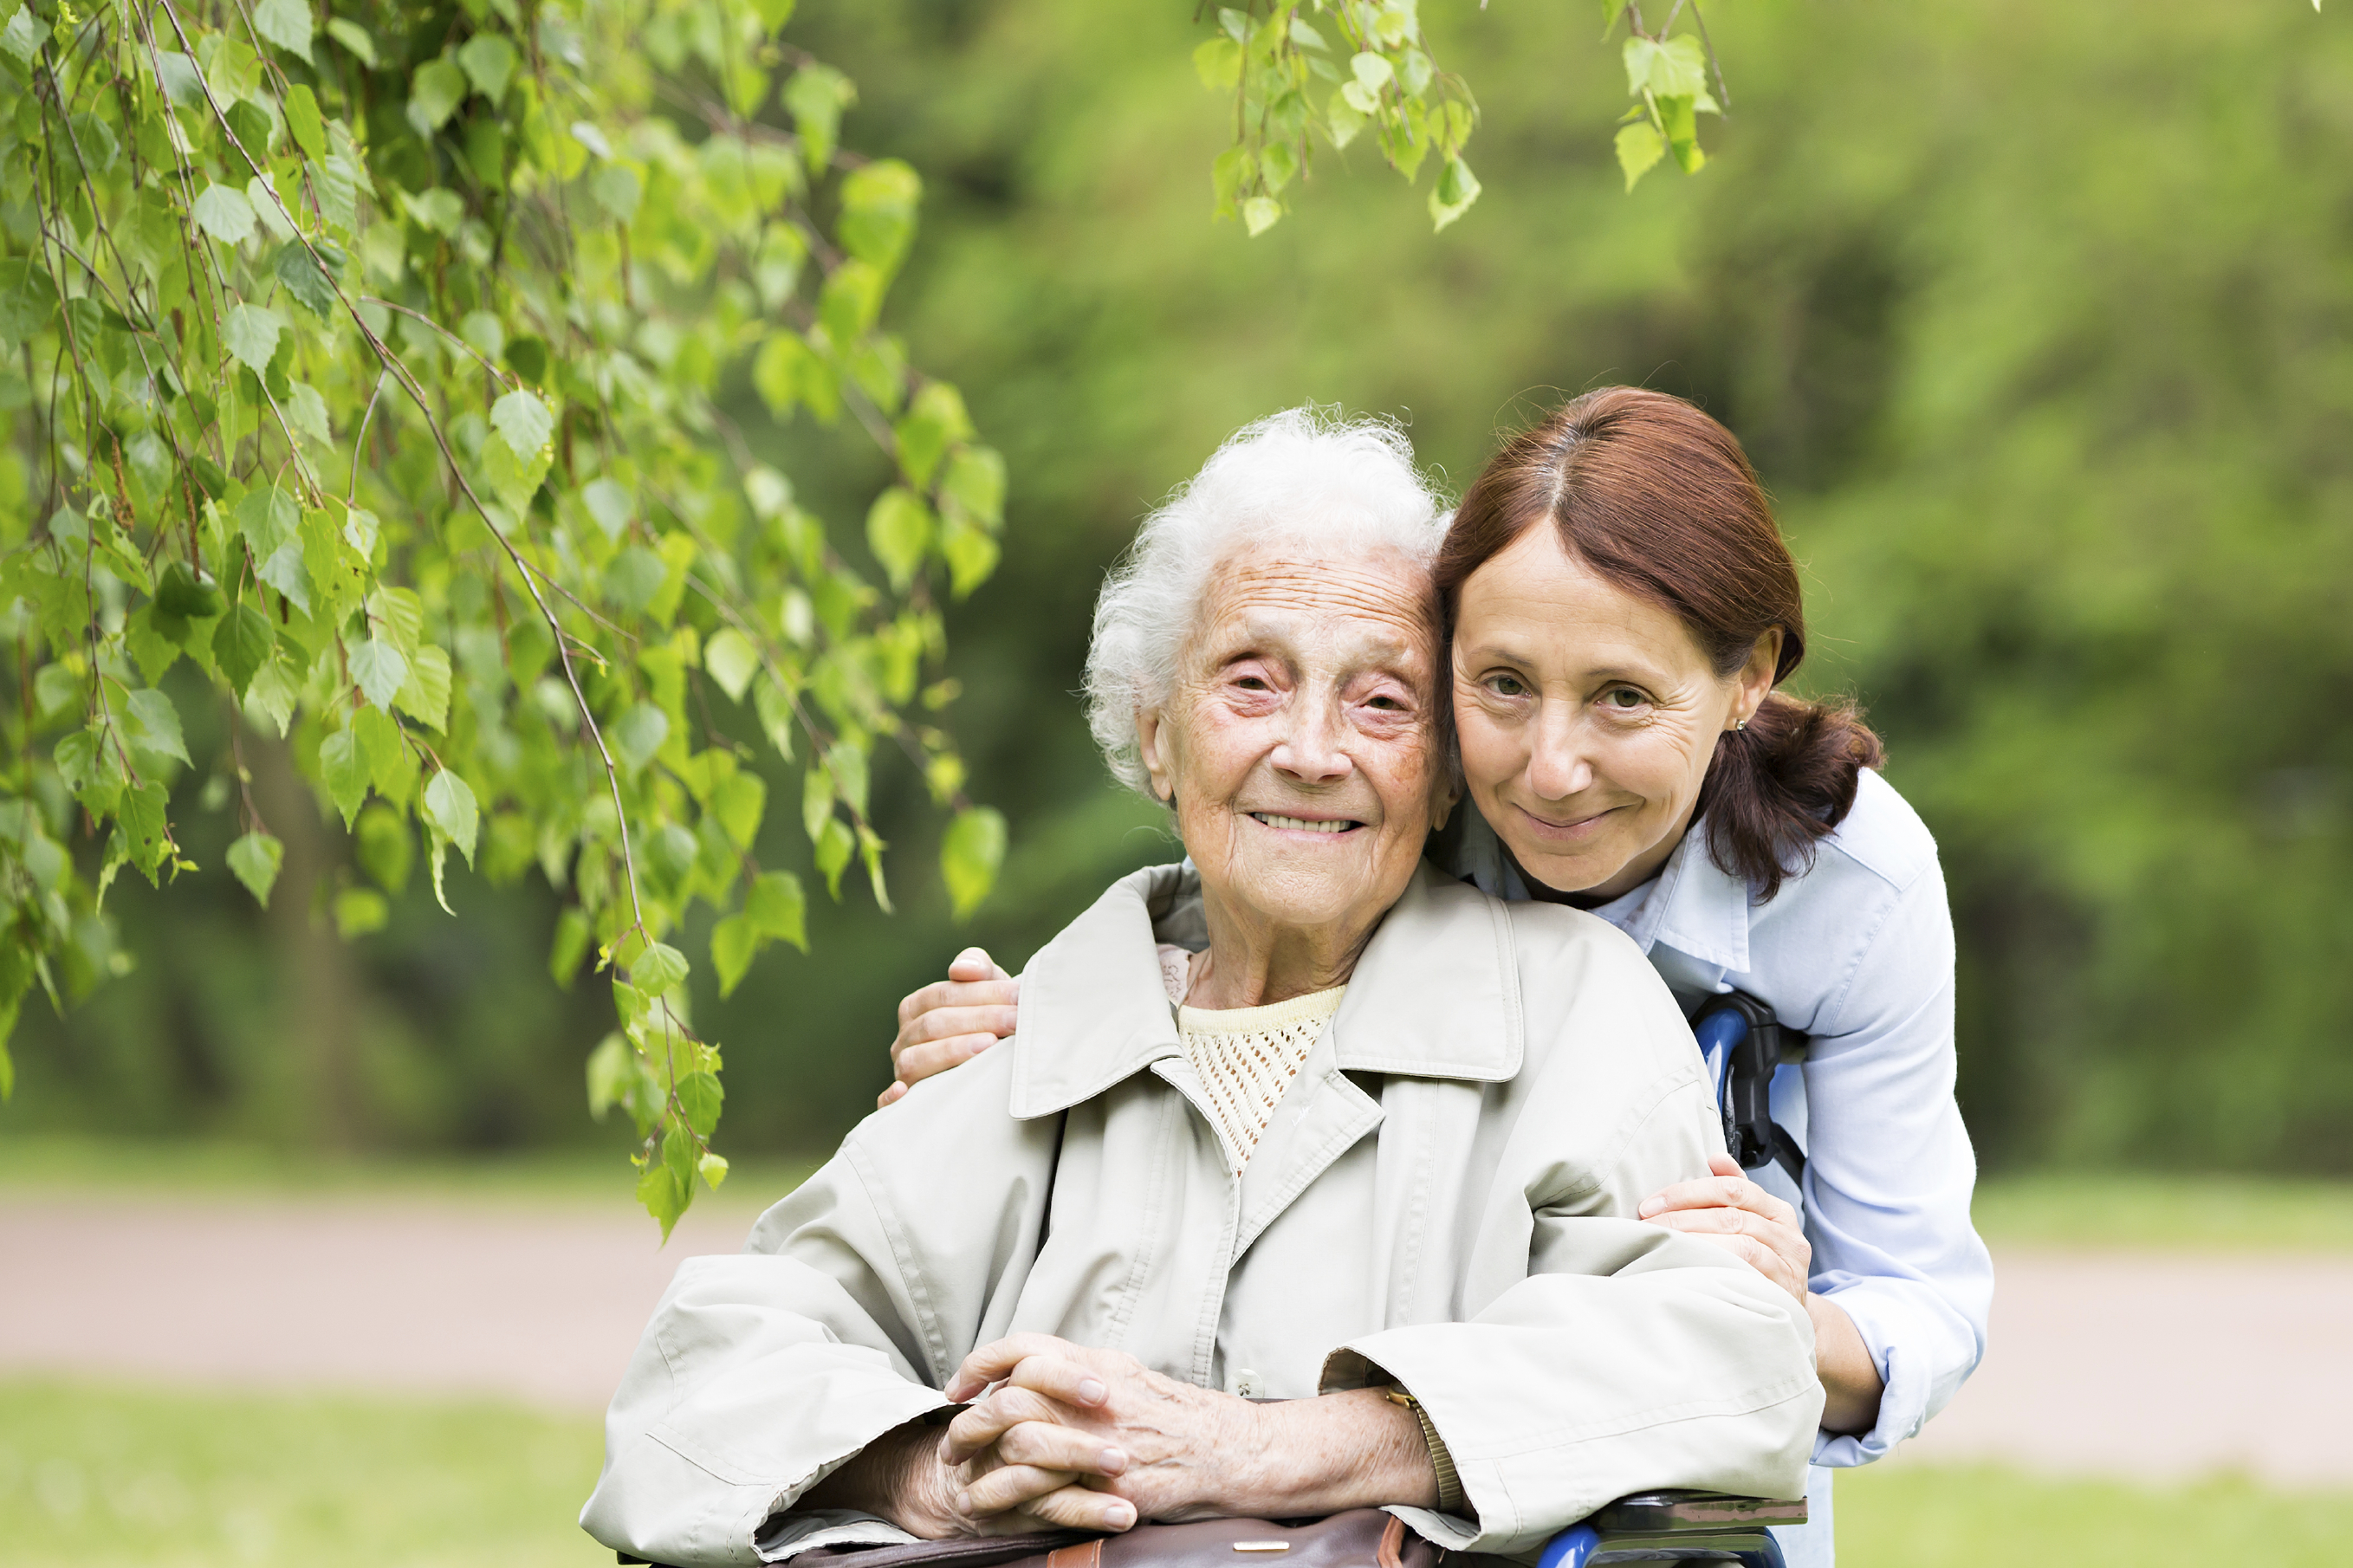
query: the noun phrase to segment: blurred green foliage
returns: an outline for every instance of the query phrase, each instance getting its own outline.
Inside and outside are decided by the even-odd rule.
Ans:
[[[1201,95],[1187,8],[1040,0],[810,0],[796,30],[860,84],[849,123],[863,148],[908,159],[925,179],[924,231],[899,291],[906,339],[961,387],[1013,475],[999,575],[947,616],[974,794],[1005,805],[1012,834],[999,891],[967,925],[914,879],[889,921],[861,894],[809,914],[814,957],[765,957],[730,999],[698,998],[697,1022],[729,1042],[731,1150],[825,1144],[885,1081],[892,1004],[972,940],[1015,965],[1118,872],[1172,853],[1148,811],[1113,790],[1092,754],[1074,700],[1092,593],[1140,514],[1240,423],[1306,398],[1396,415],[1459,489],[1507,424],[1592,384],[1637,381],[1697,397],[1749,444],[1808,571],[1816,655],[1802,680],[1861,694],[1891,743],[1890,774],[1939,835],[1961,936],[1962,1102],[1987,1162],[2353,1171],[2353,44],[2344,19],[2282,1],[1892,8],[1841,0],[1723,7],[1709,21],[1736,92],[1702,175],[1624,189],[1609,135],[1625,100],[1621,64],[1583,20],[1547,7],[1429,7],[1430,47],[1479,91],[1482,202],[1440,235],[1371,153],[1326,155],[1260,240],[1211,218],[1208,166],[1231,132]],[[414,886],[386,931],[341,952],[333,987],[272,955],[323,951],[300,921],[269,927],[217,872],[163,910],[138,886],[115,894],[142,970],[62,1026],[26,1010],[21,1090],[0,1126],[99,1121],[102,1085],[149,1127],[272,1131],[278,1095],[338,1092],[353,1142],[488,1145],[587,1136],[578,1074],[598,1005],[528,983],[554,917],[544,901],[453,877],[452,901],[493,918],[433,925]],[[787,431],[775,457],[822,511],[859,504],[885,477]],[[881,758],[872,784],[877,825],[911,866],[936,851],[914,771]],[[251,1021],[316,990],[341,1026],[303,1061],[248,1051]]]

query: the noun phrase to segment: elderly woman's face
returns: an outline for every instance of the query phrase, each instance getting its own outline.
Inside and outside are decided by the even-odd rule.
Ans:
[[[1366,559],[1252,558],[1244,552],[1214,572],[1166,709],[1138,715],[1144,756],[1157,795],[1175,801],[1180,836],[1211,897],[1280,927],[1371,920],[1403,894],[1427,835],[1448,805],[1434,723],[1436,640],[1427,614],[1428,574],[1408,560],[1383,552]]]

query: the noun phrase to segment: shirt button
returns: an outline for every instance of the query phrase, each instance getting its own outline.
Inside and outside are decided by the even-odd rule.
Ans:
[[[1233,1392],[1237,1396],[1247,1399],[1255,1399],[1264,1396],[1264,1382],[1259,1373],[1250,1369],[1241,1369],[1236,1375]]]

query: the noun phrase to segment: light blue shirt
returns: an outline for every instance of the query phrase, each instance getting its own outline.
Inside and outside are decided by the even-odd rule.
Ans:
[[[1762,905],[1707,853],[1704,822],[1695,822],[1655,879],[1595,911],[1639,943],[1689,1013],[1713,994],[1739,989],[1770,1005],[1782,1024],[1812,1037],[1806,1062],[1779,1068],[1771,1086],[1772,1114],[1808,1155],[1801,1192],[1775,1165],[1753,1175],[1799,1209],[1812,1250],[1810,1289],[1836,1302],[1854,1322],[1885,1384],[1875,1426],[1860,1436],[1817,1435],[1811,1524],[1782,1537],[1791,1568],[1831,1562],[1830,1468],[1868,1464],[1915,1432],[1949,1401],[1983,1356],[1993,1282],[1990,1258],[1971,1224],[1974,1153],[1955,1099],[1954,938],[1933,837],[1914,811],[1877,773],[1863,772],[1852,812],[1819,844],[1814,862]],[[1487,824],[1467,805],[1441,849],[1446,867],[1493,895],[1524,900],[1530,893]]]

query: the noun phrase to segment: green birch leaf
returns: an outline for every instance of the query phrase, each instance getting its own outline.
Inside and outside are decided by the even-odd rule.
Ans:
[[[325,401],[317,389],[305,383],[293,383],[281,404],[289,428],[299,437],[317,447],[332,447],[333,438]]]
[[[790,872],[774,871],[762,873],[747,890],[743,916],[762,937],[783,941],[806,952],[808,947],[806,932],[806,898],[800,879]]]
[[[712,806],[728,837],[739,850],[751,851],[765,813],[766,785],[757,773],[739,772],[721,783],[713,791]]]
[[[1002,864],[1008,839],[1006,820],[1000,813],[989,807],[970,807],[959,813],[944,835],[941,853],[942,870],[956,919],[964,919],[986,898]]]
[[[723,1091],[717,1079],[708,1072],[697,1072],[685,1077],[678,1083],[677,1093],[681,1110],[696,1132],[706,1139],[712,1133],[722,1112]]]
[[[384,895],[371,889],[353,887],[342,889],[336,895],[332,905],[338,935],[346,942],[380,931],[389,922],[389,905]]]
[[[1622,127],[1615,136],[1615,147],[1618,160],[1624,174],[1626,190],[1630,193],[1644,174],[1660,162],[1665,152],[1665,144],[1655,128],[1646,120]]]
[[[461,776],[446,768],[437,773],[423,793],[423,815],[464,855],[470,867],[473,866],[479,823],[478,806],[474,792]]]
[[[190,211],[196,225],[213,238],[231,247],[241,246],[253,233],[257,218],[248,195],[235,188],[214,183],[198,195]]]
[[[993,530],[1002,521],[1007,470],[1002,457],[991,447],[967,446],[950,460],[940,488],[943,498],[954,503],[973,520]]]
[[[245,696],[245,710],[248,716],[269,724],[282,740],[287,731],[299,698],[299,687],[290,660],[274,656],[255,673]]]
[[[264,38],[309,63],[312,41],[312,18],[308,0],[256,0],[251,14],[253,26]]]
[[[385,585],[366,596],[366,609],[377,627],[377,633],[405,655],[412,653],[419,647],[424,620],[424,605],[421,596],[412,589]]]
[[[20,346],[47,327],[57,312],[58,298],[53,282],[45,269],[26,258],[15,257],[0,259],[0,342]],[[30,14],[20,11],[20,17]]]
[[[263,832],[249,831],[232,842],[225,857],[233,874],[266,910],[282,864],[284,847],[280,840]]]
[[[730,996],[749,968],[760,943],[759,935],[746,918],[740,913],[726,916],[714,924],[710,939],[712,959],[722,998]]]
[[[382,708],[365,707],[352,714],[352,727],[356,735],[360,752],[368,768],[370,779],[378,793],[395,804],[405,804],[410,795],[419,765],[414,752],[408,746],[396,719]]]
[[[0,30],[0,50],[27,70],[35,65],[47,41],[42,26],[29,5],[19,5],[5,28]]]
[[[760,667],[760,656],[752,642],[733,626],[721,628],[702,647],[702,666],[733,701],[740,701]]]
[[[468,93],[470,83],[459,65],[445,57],[427,62],[415,70],[405,112],[409,123],[428,140],[448,121]]]
[[[1220,36],[1205,41],[1193,51],[1192,59],[1198,76],[1205,89],[1212,92],[1231,93],[1239,87],[1244,58],[1242,46],[1228,37]]]
[[[311,87],[298,83],[288,91],[282,106],[288,130],[298,147],[314,163],[327,156],[323,121]]]
[[[1436,230],[1441,230],[1458,219],[1478,198],[1482,187],[1465,162],[1459,157],[1448,159],[1429,197],[1429,207]]]
[[[290,240],[277,252],[272,269],[279,280],[301,305],[322,321],[332,319],[339,304],[335,287],[305,246],[298,240]]]
[[[622,713],[608,728],[607,736],[624,770],[632,774],[638,773],[659,752],[670,733],[670,721],[659,707],[641,701]]]
[[[813,857],[817,868],[827,879],[829,896],[839,901],[841,877],[855,849],[855,839],[849,826],[837,816],[826,819],[814,845]]]
[[[332,18],[326,25],[327,33],[371,71],[378,68],[378,59],[372,36],[359,25],[342,18]]]
[[[458,60],[476,91],[495,105],[503,96],[519,58],[513,45],[504,37],[491,33],[477,34],[458,50]]]
[[[118,811],[122,791],[127,781],[120,755],[114,750],[111,740],[100,737],[94,730],[86,730],[60,740],[57,752],[58,763],[78,801],[95,816],[103,817]],[[68,748],[76,745],[86,747],[86,761],[69,771]]]
[[[439,645],[427,643],[419,647],[409,659],[407,676],[396,696],[396,706],[436,732],[447,729],[452,674],[448,655]]]
[[[943,530],[942,551],[949,567],[951,594],[960,601],[993,574],[1001,553],[997,542],[977,527],[959,517],[951,519]]]
[[[796,718],[789,697],[774,679],[763,676],[754,688],[755,710],[764,732],[783,760],[788,763],[795,759],[794,729]]]
[[[375,708],[389,710],[407,676],[408,662],[396,647],[373,636],[349,652],[350,677]]]
[[[554,429],[554,416],[547,405],[530,391],[518,389],[501,396],[491,410],[491,421],[519,460],[527,462],[537,457],[547,445]]]
[[[284,320],[267,308],[239,302],[227,314],[221,326],[221,341],[231,355],[257,375],[264,374],[275,355]]]
[[[190,760],[185,742],[180,718],[167,693],[150,687],[131,692],[125,701],[124,726],[127,741],[134,748],[174,758],[185,765]]]
[[[933,535],[932,514],[918,496],[902,487],[893,487],[876,499],[868,515],[867,538],[877,560],[883,566],[894,588],[904,589],[920,568]]]
[[[119,826],[130,860],[154,884],[158,883],[158,872],[171,842],[168,826],[166,792],[161,784],[150,781],[125,790],[121,798]]]
[[[306,616],[311,614],[311,582],[303,562],[301,547],[299,542],[290,542],[281,546],[257,565],[255,574],[262,583],[278,589],[295,608]]]
[[[628,964],[630,983],[648,997],[657,999],[685,980],[691,970],[686,958],[672,947],[656,942]]]
[[[581,500],[591,517],[608,540],[617,541],[627,528],[633,511],[632,500],[628,489],[610,478],[600,478],[585,487],[581,492]]]
[[[861,825],[857,830],[858,847],[870,879],[870,886],[880,910],[886,915],[894,912],[888,892],[881,859],[886,845],[869,826]]]
[[[275,647],[276,637],[266,617],[248,601],[233,605],[224,616],[213,637],[213,650],[216,662],[241,700],[246,698],[255,675],[264,667]]]

